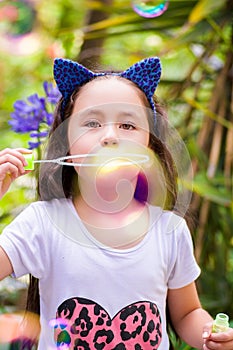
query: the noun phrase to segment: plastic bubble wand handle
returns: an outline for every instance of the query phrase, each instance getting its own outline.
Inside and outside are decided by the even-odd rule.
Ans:
[[[92,154],[72,155],[68,156],[60,157],[56,159],[34,160],[34,156],[33,153],[31,154],[23,154],[28,164],[23,168],[26,170],[34,170],[34,164],[37,163],[55,163],[60,165],[71,166],[77,166],[94,167],[103,165],[103,163],[93,163],[71,162],[67,162],[67,160],[78,158],[81,159],[91,157],[99,157],[99,155],[97,154]],[[117,155],[113,153],[110,157],[118,157],[116,158],[128,157],[130,158],[128,159],[122,160],[122,159],[119,161],[118,166],[122,166],[134,164],[140,164],[148,162],[151,158],[147,155],[143,155],[131,153],[125,153],[121,155],[117,154]],[[136,159],[137,160],[132,160],[130,157],[135,157]],[[107,155],[105,156],[109,156],[109,154]]]

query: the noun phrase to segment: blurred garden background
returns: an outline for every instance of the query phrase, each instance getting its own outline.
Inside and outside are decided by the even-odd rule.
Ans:
[[[9,124],[16,100],[26,100],[29,96],[37,94],[38,98],[46,96],[43,86],[44,81],[52,83],[52,66],[55,57],[64,57],[76,60],[90,68],[101,67],[122,70],[139,60],[149,56],[159,56],[162,62],[163,70],[161,82],[157,92],[158,97],[167,110],[170,122],[178,131],[185,143],[191,157],[193,173],[191,211],[195,219],[193,235],[196,257],[203,273],[198,281],[198,287],[202,304],[214,317],[217,312],[227,312],[233,321],[233,83],[233,31],[232,24],[233,2],[229,0],[190,0],[140,1],[144,13],[138,14],[133,7],[139,1],[119,0],[104,0],[100,1],[82,0],[1,0],[0,8],[0,149],[7,147],[28,147],[28,143],[31,139],[29,133],[15,133]],[[35,199],[35,172],[17,180],[4,198],[0,202],[0,232],[29,203]],[[24,307],[24,281],[16,285],[10,280],[0,282],[0,312],[7,312]],[[179,344],[172,338],[176,349],[190,349],[186,344]],[[160,4],[160,11],[153,11]],[[53,105],[51,105],[48,113],[52,113]]]

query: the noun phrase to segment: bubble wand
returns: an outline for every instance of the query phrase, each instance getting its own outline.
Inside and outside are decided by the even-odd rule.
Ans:
[[[34,170],[34,164],[37,163],[55,163],[60,165],[71,166],[79,166],[94,167],[104,165],[101,163],[95,163],[71,162],[67,162],[67,160],[78,158],[82,158],[99,157],[99,155],[95,153],[91,154],[72,155],[68,156],[61,157],[54,159],[35,160],[34,158],[34,154],[32,153],[30,154],[24,154],[24,156],[27,162],[27,165],[23,167],[26,170]],[[135,164],[142,164],[148,162],[151,158],[147,155],[143,155],[132,153],[116,154],[112,153],[114,154],[111,154],[111,159],[108,159],[108,161],[112,161],[114,157],[117,157],[119,160],[117,164],[119,166],[123,166]],[[135,157],[136,159],[137,160],[133,160],[131,157]],[[109,154],[104,155],[109,157]],[[123,157],[126,158],[126,159],[122,159]],[[130,159],[127,159],[128,158],[126,157],[130,157]],[[103,164],[107,165],[109,164]]]

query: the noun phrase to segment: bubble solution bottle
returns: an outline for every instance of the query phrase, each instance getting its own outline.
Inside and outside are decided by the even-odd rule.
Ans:
[[[212,332],[214,333],[218,333],[227,331],[229,327],[229,316],[223,313],[218,313],[220,314],[217,314],[215,319],[213,323]]]

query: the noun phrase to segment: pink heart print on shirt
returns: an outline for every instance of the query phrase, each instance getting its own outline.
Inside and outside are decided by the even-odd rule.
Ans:
[[[87,350],[126,350],[130,349],[139,350],[143,350],[147,349],[154,350],[158,349],[162,339],[162,331],[160,314],[156,304],[146,301],[137,302],[127,306],[120,310],[112,319],[107,312],[98,304],[93,301],[84,298],[74,297],[63,302],[58,308],[54,325],[54,338],[58,349]]]

